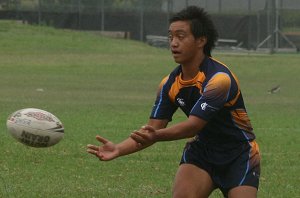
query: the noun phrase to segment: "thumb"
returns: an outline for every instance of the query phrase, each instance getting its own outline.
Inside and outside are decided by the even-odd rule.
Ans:
[[[142,127],[143,130],[147,130],[151,132],[155,131],[154,127],[153,127],[149,125],[144,125],[146,126],[142,126]]]

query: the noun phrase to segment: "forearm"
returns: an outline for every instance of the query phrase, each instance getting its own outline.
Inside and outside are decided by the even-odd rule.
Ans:
[[[153,144],[156,142],[161,141],[169,141],[187,138],[195,136],[205,125],[206,121],[202,119],[195,116],[190,116],[187,120],[167,128],[163,128],[157,129],[154,127],[149,125],[142,127],[141,131],[136,131],[129,136],[136,142],[137,142],[138,147],[140,144],[143,148]]]
[[[152,145],[153,144],[144,144],[142,145],[138,143],[130,137],[129,138],[118,144],[117,145],[118,151],[119,149],[119,156],[122,156],[130,154],[144,149]],[[147,124],[157,129],[165,128],[167,126],[168,122],[168,120],[162,120],[150,119]]]
[[[157,130],[156,133],[156,140],[159,141],[169,141],[183,139],[187,138],[192,137],[196,134],[194,132],[188,125],[187,127],[185,123],[180,123],[164,129]]]
[[[116,145],[119,152],[119,153],[118,157],[131,154],[141,150],[151,145],[144,145],[142,146],[140,145],[135,141],[131,138],[130,137],[126,139],[122,142]]]
[[[188,138],[193,137],[203,128],[206,123],[207,122],[203,120],[194,116],[192,117],[191,117],[187,120],[174,125],[167,128],[156,130],[156,141],[170,141],[175,140]]]

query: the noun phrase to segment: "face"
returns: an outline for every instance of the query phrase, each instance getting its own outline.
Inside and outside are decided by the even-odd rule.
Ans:
[[[202,37],[195,39],[191,31],[190,23],[187,21],[178,21],[171,23],[169,29],[169,41],[172,54],[175,61],[176,62],[183,65],[193,61],[193,60],[199,56],[203,55],[203,48],[206,43],[206,38]]]

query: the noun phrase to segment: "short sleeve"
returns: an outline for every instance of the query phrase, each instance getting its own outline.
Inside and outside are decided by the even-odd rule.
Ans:
[[[223,107],[226,102],[227,102],[230,91],[231,84],[231,80],[230,76],[226,73],[223,72],[219,72],[212,76],[205,87],[204,88],[203,93],[199,100],[196,103],[192,109],[190,113],[190,115],[194,115],[203,119],[207,121],[211,119],[218,111],[219,109]]]
[[[170,100],[169,93],[169,86],[168,77],[165,77],[160,84],[158,93],[150,116],[151,119],[168,119],[170,122],[172,119],[172,117],[175,111],[177,110],[177,106]]]

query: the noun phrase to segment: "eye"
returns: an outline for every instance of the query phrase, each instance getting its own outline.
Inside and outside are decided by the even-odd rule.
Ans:
[[[179,40],[183,40],[185,37],[185,35],[183,34],[179,34],[178,37]]]
[[[170,33],[168,36],[168,40],[171,41],[173,40],[173,37]]]

